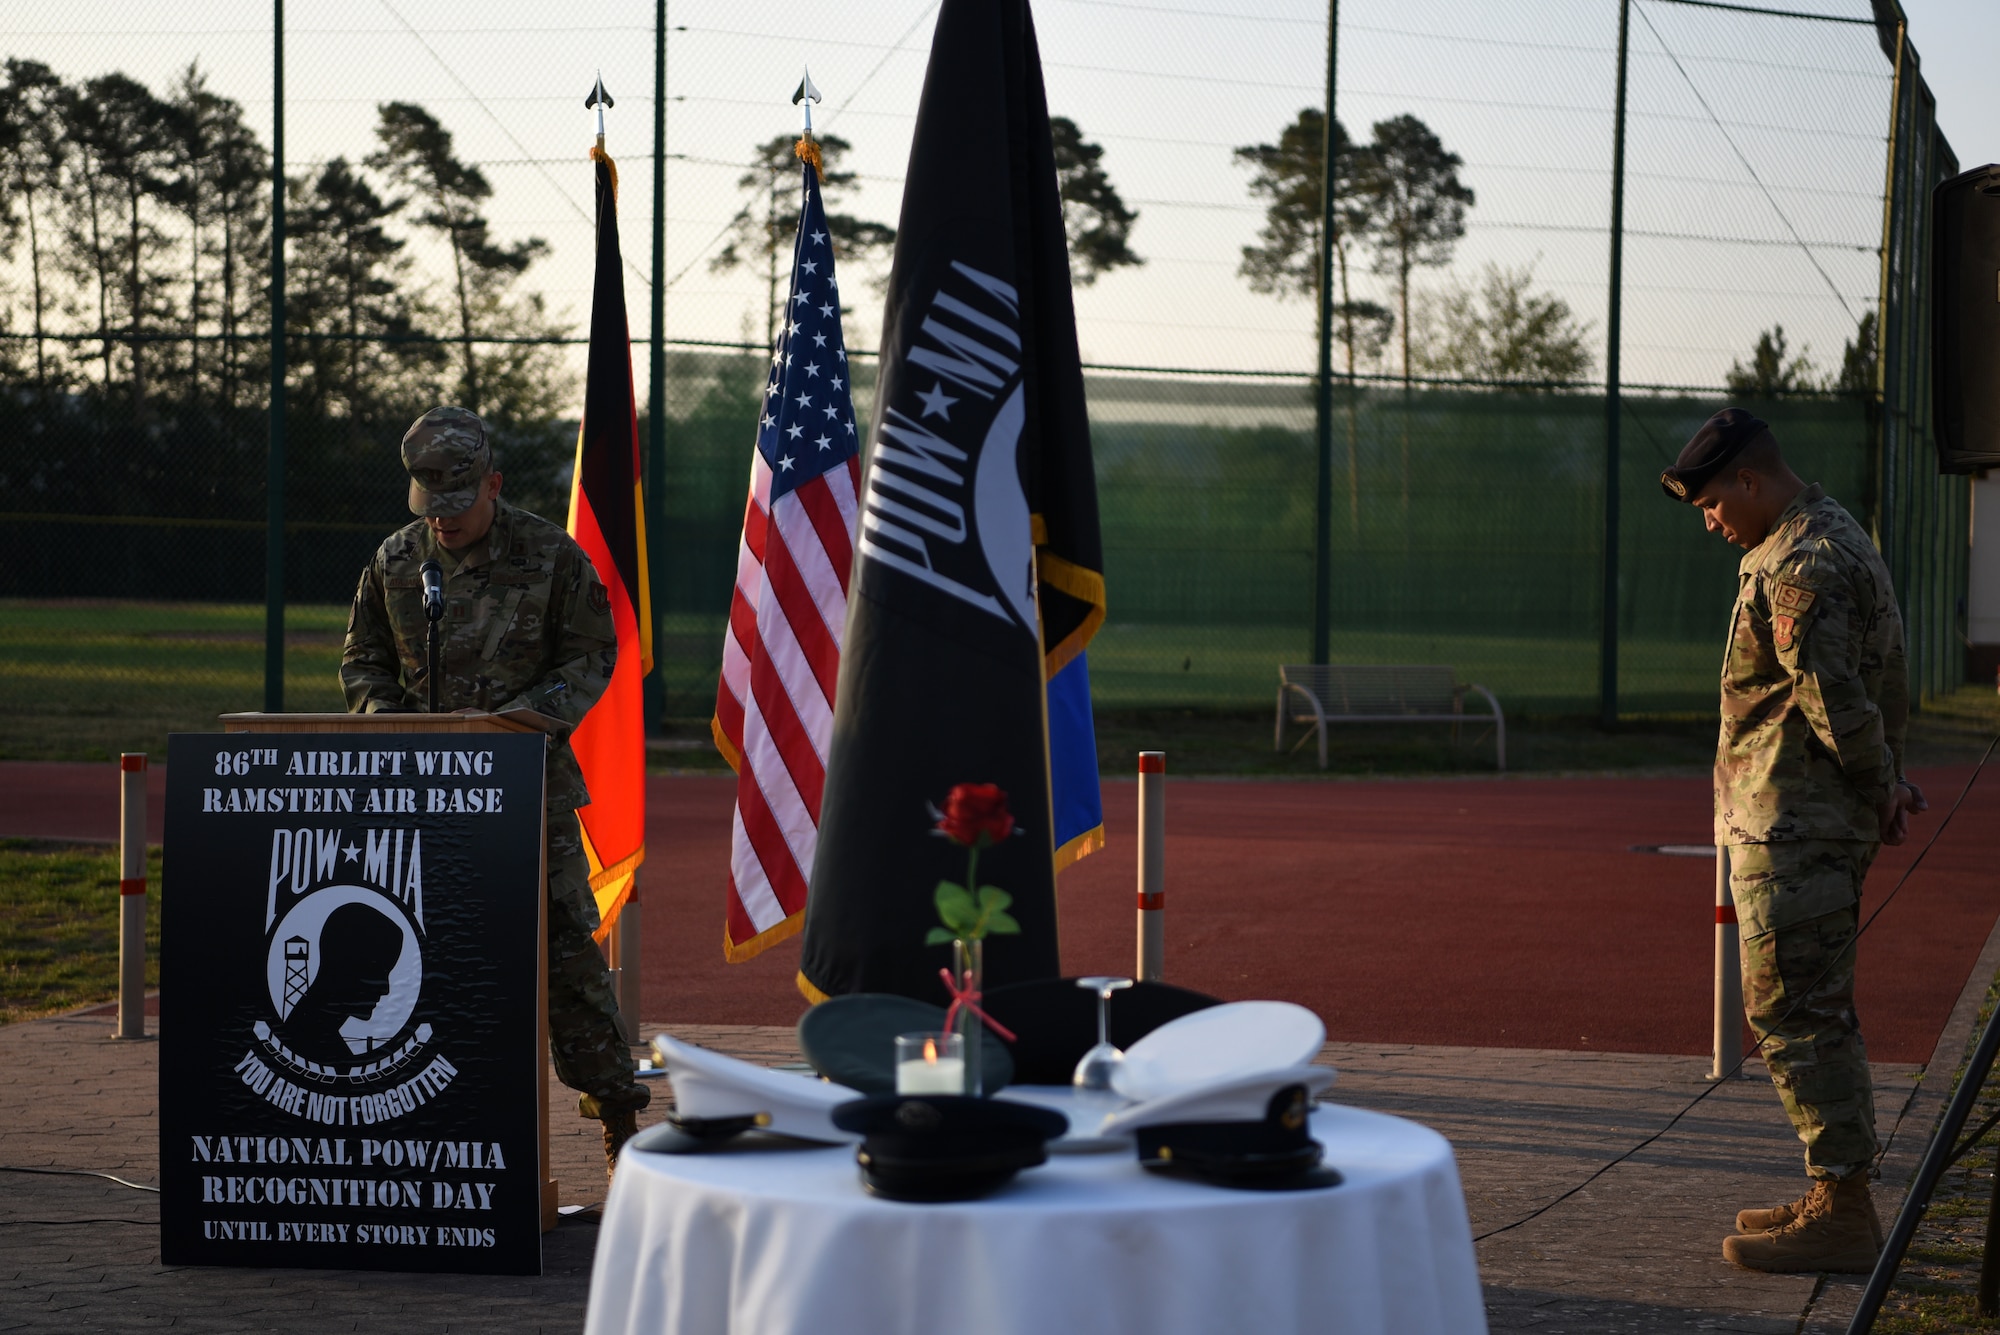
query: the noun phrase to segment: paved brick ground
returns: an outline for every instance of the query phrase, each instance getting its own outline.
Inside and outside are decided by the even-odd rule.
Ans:
[[[1766,1081],[1745,1078],[1722,1088],[1661,1141],[1545,1216],[1479,1244],[1493,1329],[1560,1332],[1817,1331],[1846,1286],[1738,1271],[1720,1261],[1718,1245],[1736,1207],[1790,1199],[1800,1184],[1799,1156]],[[544,1276],[520,1278],[162,1267],[157,1261],[157,1198],[97,1178],[7,1174],[0,1192],[0,1331],[237,1331],[576,1332],[582,1324],[597,1228],[594,1210],[572,1216],[546,1238]],[[1496,1049],[1330,1044],[1325,1058],[1343,1072],[1333,1097],[1424,1121],[1454,1141],[1476,1235],[1519,1218],[1655,1128],[1703,1087],[1701,1062],[1690,1058]],[[81,1015],[0,1028],[0,1162],[11,1167],[95,1168],[148,1183],[156,1181],[155,1044],[111,1042],[105,1016]],[[596,1124],[565,1115],[573,1104],[555,1088],[552,1150],[565,1204],[591,1206],[603,1196]],[[1908,1099],[1919,1067],[1886,1065],[1877,1070],[1885,1135],[1903,1117],[1888,1171],[1893,1179],[1913,1164],[1936,1104]],[[796,1059],[791,1031],[773,1026],[675,1026],[681,1036],[766,1063]],[[1961,1051],[1973,1017],[1964,1006],[1939,1047]],[[2000,948],[1990,947],[1981,964],[2000,964]]]

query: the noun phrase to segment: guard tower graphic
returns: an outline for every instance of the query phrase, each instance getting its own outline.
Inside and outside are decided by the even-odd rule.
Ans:
[[[300,936],[293,936],[285,942],[285,974],[284,981],[285,1015],[289,1015],[309,986],[310,941]]]

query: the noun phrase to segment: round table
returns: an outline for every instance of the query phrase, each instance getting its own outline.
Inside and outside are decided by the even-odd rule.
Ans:
[[[1148,1174],[1129,1152],[1055,1155],[990,1197],[966,1203],[916,1205],[871,1198],[861,1187],[852,1146],[760,1149],[681,1155],[628,1151],[620,1160],[596,1251],[586,1331],[588,1335],[1207,1335],[1333,1332],[1378,1335],[1460,1335],[1487,1330],[1469,1223],[1450,1145],[1433,1130],[1390,1116],[1328,1104],[1313,1111],[1311,1127],[1345,1182],[1323,1191],[1265,1192],[1232,1190]]]

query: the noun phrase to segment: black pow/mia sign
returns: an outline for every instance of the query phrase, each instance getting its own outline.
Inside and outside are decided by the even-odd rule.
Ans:
[[[170,739],[165,848],[176,891],[163,928],[160,1102],[163,1263],[540,1273],[538,984],[544,741],[540,735],[486,734],[189,734]]]

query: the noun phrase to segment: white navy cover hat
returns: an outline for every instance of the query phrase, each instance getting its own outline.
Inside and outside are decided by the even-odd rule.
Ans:
[[[1196,1010],[1155,1029],[1128,1047],[1112,1075],[1112,1087],[1133,1102],[1144,1102],[1222,1082],[1307,1065],[1320,1054],[1325,1041],[1325,1025],[1314,1012],[1292,1003],[1276,1001],[1242,1001]]]
[[[690,1129],[701,1126],[756,1128],[810,1140],[852,1143],[862,1136],[836,1128],[829,1115],[833,1108],[861,1097],[856,1090],[809,1076],[773,1070],[686,1043],[663,1033],[652,1042],[665,1067],[675,1095],[675,1121]]]
[[[1098,1133],[1107,1136],[1130,1135],[1145,1127],[1202,1123],[1250,1123],[1264,1119],[1273,1096],[1288,1086],[1302,1086],[1310,1098],[1329,1087],[1338,1078],[1334,1068],[1312,1064],[1303,1064],[1275,1070],[1232,1076],[1189,1087],[1124,1107],[1106,1117]]]

